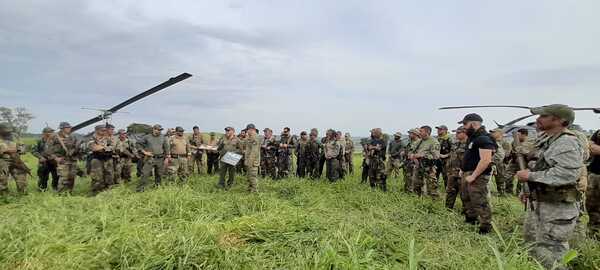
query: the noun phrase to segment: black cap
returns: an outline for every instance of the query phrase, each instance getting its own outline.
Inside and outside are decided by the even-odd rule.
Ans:
[[[116,127],[113,125],[108,123],[107,122],[105,127],[108,129],[113,129]]]
[[[232,130],[234,130],[234,128],[230,126],[226,127],[225,127],[224,131],[225,129],[226,132]]]
[[[198,126],[194,126],[193,129],[199,129],[199,127]]]
[[[479,115],[475,113],[470,113],[465,116],[462,121],[458,122],[458,124],[462,124],[475,121],[479,122],[483,122],[483,118]]]
[[[303,135],[307,135],[307,132],[306,131],[302,131],[300,135],[302,136]]]
[[[178,126],[178,127],[175,128],[175,131],[178,132],[184,132],[184,131],[183,127]]]

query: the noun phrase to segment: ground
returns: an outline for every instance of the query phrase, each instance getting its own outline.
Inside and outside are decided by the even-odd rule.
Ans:
[[[50,192],[40,193],[35,191],[35,181],[30,180],[29,195],[24,197],[12,195],[0,202],[0,269],[310,269],[540,269],[528,256],[520,235],[523,208],[515,198],[493,198],[495,231],[488,236],[477,235],[477,227],[465,224],[459,212],[444,209],[442,200],[435,201],[401,193],[402,179],[391,179],[391,192],[372,191],[355,176],[335,184],[291,178],[280,181],[260,180],[258,194],[248,194],[245,190],[245,179],[237,176],[235,187],[228,192],[216,189],[217,176],[194,177],[186,186],[168,185],[142,193],[134,193],[134,184],[121,186],[92,198],[86,197],[90,179],[78,179],[74,196],[58,196]],[[577,241],[578,256],[570,263],[577,269],[600,269],[600,244],[588,240]],[[34,158],[27,156],[26,161],[35,168]]]

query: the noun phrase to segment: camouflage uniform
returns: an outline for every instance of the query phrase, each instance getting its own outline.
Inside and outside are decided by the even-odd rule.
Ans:
[[[505,176],[504,180],[505,194],[509,195],[515,193],[514,188],[514,180],[516,172],[520,169],[517,160],[516,155],[517,151],[527,157],[533,149],[534,145],[530,141],[526,140],[526,141],[521,143],[520,147],[516,147],[513,143],[510,153],[505,153],[505,155],[508,160],[508,162],[505,168],[504,174]],[[517,189],[516,193],[520,193],[521,185],[522,184],[518,183],[516,189]]]
[[[260,171],[263,178],[268,176],[273,179],[277,179],[277,171],[276,167],[277,161],[277,152],[278,144],[276,140],[272,137],[268,138],[264,137],[262,141],[261,146],[261,160]]]
[[[568,239],[574,230],[579,212],[577,205],[578,196],[577,185],[583,166],[583,151],[573,133],[566,130],[556,135],[543,134],[537,139],[535,144],[537,151],[536,155],[537,159],[534,169],[529,173],[528,180],[532,197],[534,211],[529,211],[524,227],[525,239],[533,245],[529,253],[547,269],[552,268],[566,253],[569,249]]]
[[[448,177],[446,188],[446,199],[445,206],[448,208],[453,209],[455,204],[456,199],[459,194],[463,194],[460,189],[461,189],[461,178],[459,174],[460,170],[466,147],[467,146],[466,141],[462,142],[457,140],[452,143],[450,155],[445,164]]]
[[[339,156],[343,154],[342,150],[342,146],[338,140],[333,138],[328,140],[323,147],[324,149],[324,156],[326,160],[326,175],[328,180],[332,182],[337,181],[340,177],[339,173],[339,169],[341,165],[339,161]]]
[[[367,153],[369,162],[369,183],[372,188],[380,187],[383,191],[387,191],[387,177],[385,169],[386,149],[386,142],[381,138],[373,138],[368,145]]]
[[[57,170],[59,177],[59,192],[72,192],[74,187],[75,179],[78,170],[77,165],[77,156],[79,153],[79,144],[74,137],[66,134],[62,131],[58,131],[57,136],[54,136],[51,142],[52,147],[59,150],[56,153],[58,164]],[[68,123],[60,123],[63,127],[68,125]]]
[[[592,154],[592,160],[588,168],[588,179],[587,183],[585,207],[589,216],[588,233],[591,238],[600,241],[600,154]],[[595,132],[591,139],[592,144],[596,148],[600,143],[600,130]]]
[[[198,174],[202,174],[205,170],[203,160],[204,150],[199,149],[205,142],[203,138],[202,134],[198,133],[199,134],[192,134],[189,139],[189,143],[193,149],[191,158],[190,156],[189,168],[189,172],[194,173],[197,167]]]
[[[346,144],[344,139],[341,136],[341,132],[338,138],[337,136],[336,139],[338,143],[341,147],[340,155],[338,155],[338,163],[339,161],[338,171],[339,179],[344,179],[346,174],[345,165],[346,161],[345,156],[345,148]]]
[[[427,192],[429,196],[435,197],[439,197],[438,190],[438,183],[436,173],[435,160],[439,158],[439,154],[440,144],[434,137],[430,137],[421,140],[417,149],[417,154],[424,156],[419,159],[419,171],[417,181],[414,185],[414,192],[420,195],[422,194],[422,187],[426,185]]]
[[[496,145],[496,149],[493,153],[492,159],[493,173],[495,179],[499,179],[497,171],[499,167],[503,165],[505,157],[505,152],[500,142],[495,141]],[[498,191],[499,194],[503,194],[503,192]],[[491,190],[490,186],[489,188],[488,186],[488,190]],[[491,185],[491,182],[487,184]],[[496,185],[498,185],[498,182],[496,182]]]
[[[138,193],[144,190],[148,183],[151,176],[154,175],[155,181],[155,185],[160,185],[165,169],[165,157],[171,152],[169,143],[166,137],[162,135],[147,134],[137,143],[136,147],[139,151],[143,159],[142,176],[138,184],[137,189]],[[152,128],[162,130],[162,128],[158,125],[156,125]],[[147,156],[141,151],[145,151],[153,155],[151,156]]]
[[[249,186],[248,189],[249,192],[257,192],[257,179],[259,167],[260,165],[261,143],[257,135],[248,135],[244,140],[242,144],[243,151],[244,157],[244,164],[246,168],[248,183]],[[253,124],[249,124],[246,129],[254,129],[258,132]]]
[[[210,176],[211,175],[219,170],[219,155],[218,151],[214,150],[208,150],[206,151],[207,155],[207,172]],[[218,139],[216,138],[214,133],[211,132],[210,137],[207,143],[207,145],[212,147],[216,147],[218,143]]]
[[[448,162],[448,158],[441,158],[441,157],[436,160],[436,179],[439,179],[440,174],[443,177],[444,185],[447,186],[448,178],[449,178],[448,173],[446,170],[446,163]],[[441,155],[446,155],[450,154],[451,149],[452,145],[452,140],[451,135],[447,133],[443,136],[438,136],[437,139],[440,145],[440,149],[439,151]]]
[[[185,183],[189,176],[188,170],[189,168],[188,160],[191,155],[191,150],[189,142],[184,136],[174,135],[169,140],[171,152],[170,151],[171,159],[169,160],[169,164],[167,168],[167,173],[170,179],[173,180],[178,176],[179,181]]]
[[[309,160],[308,155],[308,149],[309,141],[310,140],[301,138],[297,143],[296,145],[297,165],[297,176],[303,178],[307,176],[307,174],[310,175],[310,173],[307,166]]]
[[[229,189],[234,183],[234,179],[236,170],[235,166],[220,161],[220,165],[219,168],[220,172],[219,177],[218,187],[223,188]],[[218,146],[218,150],[221,156],[223,156],[227,153],[230,152],[238,154],[241,154],[241,141],[235,135],[230,139],[225,136],[220,139]],[[228,179],[227,182],[225,181],[226,175],[228,175]]]
[[[304,157],[306,166],[307,175],[314,179],[318,178],[319,176],[318,170],[319,166],[320,158],[320,150],[321,148],[319,140],[315,139],[309,139],[309,140],[306,146],[306,152]]]
[[[345,139],[344,157],[345,165],[344,167],[346,174],[353,174],[353,171],[354,167],[353,162],[354,144],[351,138],[350,138],[348,134]]]
[[[501,139],[503,140],[497,141],[498,151],[503,151],[504,155],[504,159],[500,162],[494,162],[495,168],[494,173],[496,185],[497,190],[498,194],[503,195],[508,189],[512,189],[512,186],[505,183],[507,178],[506,173],[507,165],[507,161],[510,160],[510,156],[512,149],[512,144],[505,139]]]
[[[91,185],[91,194],[94,195],[108,188],[113,182],[115,169],[114,168],[113,154],[114,146],[112,143],[112,139],[107,137],[100,137],[96,134],[87,145],[87,149],[90,149],[91,153],[90,169]],[[101,147],[101,150],[94,151],[94,147]]]
[[[277,153],[277,168],[278,172],[277,174],[279,179],[287,178],[290,172],[291,160],[292,151],[294,143],[291,136],[282,134],[282,135],[279,141],[279,147]],[[287,145],[285,147],[282,145]]]
[[[132,160],[136,157],[136,153],[135,146],[132,141],[125,137],[122,141],[120,138],[116,140],[115,147],[115,151],[118,156],[117,161],[115,165],[115,182],[118,183],[122,181],[127,182],[131,182],[132,164]]]
[[[51,144],[52,136],[55,136],[51,128],[45,128],[43,132],[47,137],[41,137],[35,145],[32,150],[32,154],[38,159],[38,168],[37,172],[38,178],[38,188],[41,190],[47,190],[48,181],[51,174],[52,177],[51,186],[53,190],[58,190],[58,184],[59,178],[57,170],[57,163],[56,159],[55,152],[59,150],[54,148]]]
[[[389,157],[387,167],[386,175],[390,177],[399,176],[403,165],[403,158],[405,149],[401,139],[401,134],[397,133],[395,139],[391,141],[388,149]]]
[[[414,192],[415,185],[417,181],[418,173],[419,169],[418,168],[418,162],[405,158],[404,163],[404,191],[412,193]],[[417,136],[414,140],[410,140],[405,149],[405,157],[407,157],[412,154],[416,154],[419,147],[420,147],[421,141]],[[418,135],[419,133],[418,129],[411,129],[408,134],[413,133]]]
[[[361,166],[362,170],[361,175],[361,183],[367,183],[368,179],[369,171],[369,162],[367,154],[366,146],[369,144],[372,139],[373,138],[364,138],[363,140],[362,138],[360,143],[363,150],[362,152],[363,156],[363,158]]]
[[[18,144],[8,138],[10,135],[10,129],[8,125],[2,124],[1,129],[7,132],[7,138],[0,138],[0,193],[6,193],[8,190],[8,181],[11,175],[14,177],[17,187],[17,191],[22,194],[26,193],[27,181],[27,172],[25,172],[21,169],[16,168],[14,164],[14,159],[11,155],[18,155],[22,153],[23,149],[19,149]]]

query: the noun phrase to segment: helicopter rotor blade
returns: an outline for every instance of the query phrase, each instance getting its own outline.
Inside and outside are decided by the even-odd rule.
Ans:
[[[440,107],[439,110],[446,110],[457,109],[476,108],[513,108],[528,109],[528,111],[532,107],[513,105],[473,105],[471,106],[454,106],[444,107]]]
[[[505,126],[511,125],[515,125],[514,124],[523,120],[531,117],[535,115],[532,114],[530,115],[528,115],[517,118],[505,124]]]
[[[104,117],[100,116],[98,116],[81,123],[80,123],[76,125],[71,128],[71,132],[75,132],[75,131],[85,127],[101,121],[104,120]]]

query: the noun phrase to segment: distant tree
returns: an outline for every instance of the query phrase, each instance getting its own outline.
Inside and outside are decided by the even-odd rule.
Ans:
[[[5,107],[0,107],[0,121],[8,123],[9,127],[10,125],[17,137],[19,137],[27,132],[29,125],[30,121],[35,118],[27,109],[22,107],[18,107],[13,109]]]

